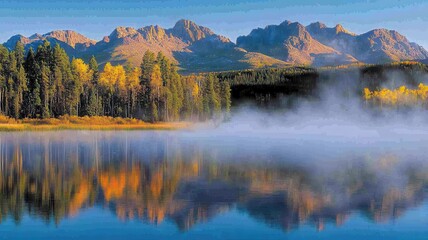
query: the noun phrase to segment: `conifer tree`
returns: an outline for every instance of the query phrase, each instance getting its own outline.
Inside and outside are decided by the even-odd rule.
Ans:
[[[102,115],[102,100],[100,96],[100,88],[98,83],[99,79],[98,62],[97,64],[96,57],[92,56],[89,62],[89,68],[92,75],[91,77],[91,81],[90,98],[87,115],[91,116]]]
[[[142,111],[142,118],[146,120],[150,120],[152,119],[152,115],[151,110],[153,108],[151,100],[151,94],[152,96],[151,90],[150,81],[153,69],[155,62],[155,58],[154,53],[150,51],[146,51],[143,57],[142,63],[140,67],[141,68],[140,85],[140,104]]]
[[[28,89],[27,94],[24,101],[25,110],[24,117],[36,117],[36,114],[40,114],[41,102],[40,95],[39,72],[40,70],[36,61],[34,52],[31,47],[26,58],[25,65],[26,77],[27,75]]]
[[[217,117],[222,110],[226,112],[230,112],[230,84],[224,80],[221,84],[218,78],[213,74],[184,77],[178,74],[177,69],[161,52],[156,55],[148,50],[145,54],[139,68],[106,63],[100,73],[95,57],[90,58],[89,64],[78,58],[70,59],[66,52],[57,44],[53,49],[48,41],[44,41],[35,52],[30,48],[25,58],[23,44],[19,41],[14,50],[10,52],[0,45],[0,109],[1,113],[13,118],[43,118],[58,117],[64,115],[93,116],[97,115],[129,117],[137,117],[141,119],[154,122],[159,121],[177,121],[185,119],[207,119],[211,117]]]
[[[231,90],[230,85],[228,81],[222,81],[220,85],[221,85],[221,93],[220,93],[223,113],[224,113],[226,118],[228,118],[230,113],[231,103]]]
[[[5,114],[6,105],[5,104],[6,100],[6,96],[8,75],[8,70],[9,52],[7,48],[6,48],[2,45],[0,45],[0,112],[4,114]]]

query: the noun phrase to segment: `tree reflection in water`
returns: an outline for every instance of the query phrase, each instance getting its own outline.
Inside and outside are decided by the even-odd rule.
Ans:
[[[318,169],[308,164],[299,164],[294,161],[272,161],[269,156],[251,154],[253,159],[247,159],[248,155],[226,152],[220,148],[207,147],[197,142],[182,141],[179,137],[169,133],[149,132],[124,132],[119,134],[115,132],[64,132],[60,133],[37,133],[3,134],[0,138],[0,221],[10,217],[18,224],[24,214],[36,216],[45,221],[59,224],[64,218],[76,216],[83,209],[101,205],[106,211],[113,211],[120,220],[138,219],[153,224],[159,224],[167,219],[173,221],[183,232],[198,223],[204,222],[220,213],[236,208],[269,225],[287,230],[297,227],[303,223],[309,223],[321,231],[327,221],[341,225],[352,212],[358,211],[374,221],[379,222],[397,218],[407,209],[423,202],[428,180],[427,165],[416,161],[412,162],[394,155],[383,155],[375,157],[355,157],[351,160],[344,159]]]

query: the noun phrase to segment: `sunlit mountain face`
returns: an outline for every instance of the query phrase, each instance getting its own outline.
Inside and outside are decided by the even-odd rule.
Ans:
[[[134,223],[161,229],[172,224],[171,236],[176,232],[190,233],[203,226],[219,227],[217,219],[229,214],[243,216],[246,221],[255,221],[257,225],[272,230],[282,229],[283,234],[302,231],[308,227],[320,231],[348,229],[347,222],[359,221],[374,227],[403,219],[415,209],[426,206],[426,195],[428,184],[428,166],[417,145],[392,148],[375,142],[377,148],[369,147],[337,151],[334,143],[322,142],[322,150],[307,141],[300,142],[306,145],[299,148],[289,144],[289,139],[278,137],[248,137],[221,142],[218,137],[209,130],[200,132],[119,132],[69,132],[1,134],[0,141],[0,216],[2,230],[18,226],[27,226],[28,221],[45,223],[58,229],[85,217],[88,212],[98,217],[108,213],[109,219],[119,225]],[[257,145],[261,141],[271,141],[269,151]],[[95,229],[104,225],[103,221],[91,223]],[[311,154],[303,154],[309,150]]]

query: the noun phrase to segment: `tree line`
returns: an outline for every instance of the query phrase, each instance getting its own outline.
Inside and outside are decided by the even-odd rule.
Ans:
[[[26,54],[22,42],[17,42],[15,49],[10,51],[0,44],[0,110],[1,114],[18,119],[23,118],[54,118],[65,115],[90,116],[105,116],[135,118],[153,122],[159,121],[204,120],[221,117],[229,113],[231,104],[231,91],[228,81],[220,81],[216,75],[212,74],[181,76],[177,71],[177,67],[160,52],[156,54],[150,51],[145,52],[140,68],[106,63],[101,71],[94,56],[88,63],[78,58],[71,59],[59,45],[53,47],[46,41],[35,50],[30,49]]]
[[[234,71],[220,72],[216,74],[217,78],[221,81],[227,82],[230,84],[232,91],[232,97],[236,104],[246,101],[254,102],[264,108],[269,107],[278,108],[282,102],[283,96],[293,94],[312,95],[317,86],[319,75],[316,69],[307,67],[292,66],[285,68],[274,68],[254,69]]]
[[[263,86],[273,85],[277,86],[282,85],[297,85],[302,86],[309,85],[313,85],[318,77],[318,73],[316,69],[307,67],[293,66],[295,67],[279,68],[272,68],[254,69],[234,71],[221,72],[216,75],[220,80],[227,81],[233,86],[244,86],[265,85]]]

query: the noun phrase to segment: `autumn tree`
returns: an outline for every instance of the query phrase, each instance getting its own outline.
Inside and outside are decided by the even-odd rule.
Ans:
[[[31,47],[25,57],[24,45],[19,41],[15,48],[12,52],[0,45],[0,109],[1,113],[13,118],[43,118],[58,117],[64,115],[92,116],[99,115],[138,118],[151,122],[162,121],[177,121],[185,119],[197,120],[220,116],[221,111],[230,112],[230,90],[229,81],[220,79],[213,74],[205,74],[186,76],[181,76],[177,71],[177,67],[161,53],[155,54],[149,51],[144,54],[140,67],[136,67],[118,65],[114,66],[110,63],[106,63],[101,72],[96,60],[93,56],[87,64],[83,59],[76,58],[70,59],[65,50],[57,44],[52,48],[49,41],[45,41],[38,47],[36,53]]]
[[[117,105],[124,95],[126,83],[125,84],[126,78],[126,74],[124,69],[122,65],[117,66],[113,66],[109,63],[107,63],[104,68],[103,72],[100,75],[99,81],[99,85],[102,87],[105,94],[104,109],[105,107],[104,113],[109,115],[114,116],[121,113],[122,109],[119,105],[115,110],[115,105]]]
[[[74,94],[78,95],[77,99],[80,107],[79,110],[79,115],[88,115],[90,104],[90,90],[92,86],[92,71],[89,66],[89,65],[85,63],[82,59],[73,59],[71,63],[72,72],[76,83],[75,89],[76,93]]]
[[[137,106],[137,100],[138,94],[140,91],[140,75],[141,71],[140,68],[128,68],[126,72],[126,113],[125,117],[132,117],[136,116]]]

